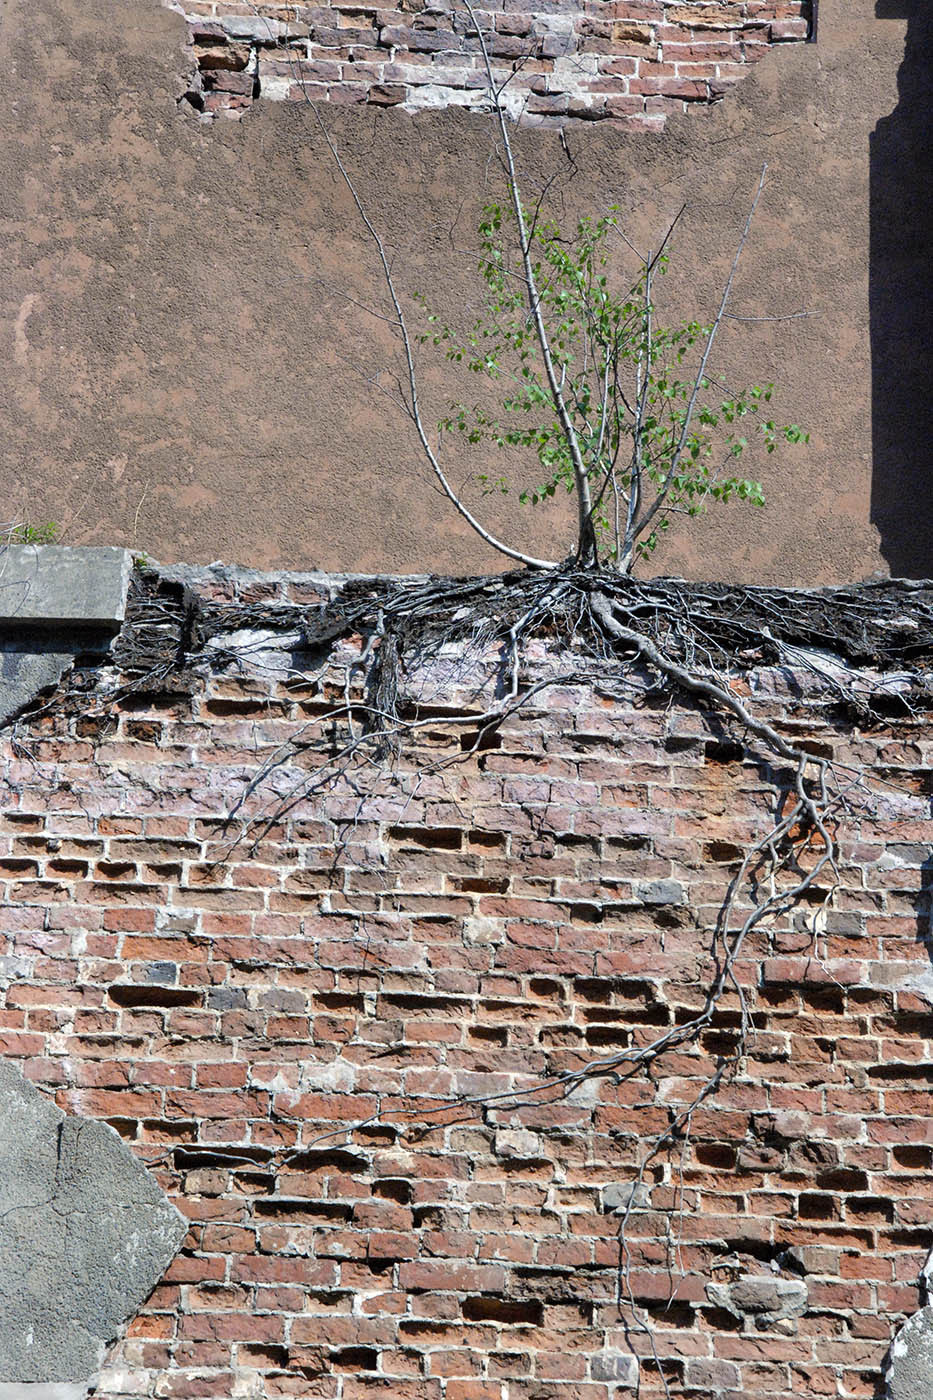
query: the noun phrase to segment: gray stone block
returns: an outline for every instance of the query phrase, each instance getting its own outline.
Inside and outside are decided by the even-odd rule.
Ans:
[[[636,1386],[638,1381],[638,1359],[628,1351],[606,1350],[592,1356],[590,1364],[591,1377],[595,1381],[611,1382],[630,1387]]]
[[[640,883],[635,886],[635,898],[642,903],[648,905],[682,905],[685,900],[685,894],[683,886],[680,882],[672,879],[660,879]]]
[[[933,1307],[926,1306],[908,1319],[895,1335],[888,1357],[886,1377],[888,1400],[928,1400],[933,1393]]]
[[[714,1305],[722,1307],[758,1330],[766,1330],[775,1324],[798,1318],[805,1312],[808,1304],[808,1286],[801,1280],[764,1276],[746,1276],[731,1284],[709,1284],[706,1288],[707,1297]]]
[[[603,1208],[606,1213],[623,1214],[627,1211],[643,1211],[651,1208],[651,1184],[644,1182],[640,1184],[629,1182],[608,1184],[602,1188],[602,1200]]]
[[[162,1276],[186,1235],[186,1224],[147,1171],[106,1123],[67,1117],[6,1062],[0,1061],[0,1400],[70,1400],[85,1393],[99,1367],[106,1343],[115,1337]]]
[[[127,589],[132,569],[132,557],[127,550],[109,547],[85,548],[15,545],[0,551],[0,625],[55,627],[71,623],[86,626],[106,626],[114,631],[124,618]]]

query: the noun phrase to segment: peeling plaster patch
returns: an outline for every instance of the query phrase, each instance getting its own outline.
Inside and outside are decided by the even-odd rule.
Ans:
[[[98,1370],[105,1347],[146,1298],[175,1255],[187,1231],[186,1223],[112,1128],[104,1123],[69,1117],[35,1089],[9,1062],[0,1061],[0,1400],[76,1400],[86,1392]]]

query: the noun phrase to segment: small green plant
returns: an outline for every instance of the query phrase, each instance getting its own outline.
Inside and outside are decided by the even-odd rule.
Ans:
[[[12,544],[41,545],[55,544],[58,540],[60,527],[56,522],[48,521],[40,524],[22,523],[15,524],[9,527],[7,533],[7,543]]]
[[[609,239],[621,235],[614,209],[601,219],[581,218],[570,237],[553,221],[536,221],[527,235],[514,187],[512,208],[487,204],[479,228],[479,271],[485,293],[481,313],[460,334],[429,314],[430,330],[418,339],[443,348],[448,360],[462,365],[494,389],[484,400],[456,403],[438,425],[440,434],[458,434],[468,443],[532,451],[541,474],[538,484],[520,493],[521,502],[539,506],[564,489],[583,498],[578,554],[587,562],[610,562],[623,571],[653,552],[676,516],[697,517],[711,501],[741,500],[763,506],[762,483],[735,471],[754,433],[771,453],[779,439],[799,443],[809,437],[797,424],[779,425],[769,414],[773,385],[757,383],[735,391],[714,379],[709,366],[710,351],[725,310],[728,289],[715,322],[686,321],[669,328],[659,323],[653,285],[668,267],[667,241],[643,266],[635,282],[619,292],[611,279]],[[478,476],[486,492],[509,492],[507,478],[484,472]]]

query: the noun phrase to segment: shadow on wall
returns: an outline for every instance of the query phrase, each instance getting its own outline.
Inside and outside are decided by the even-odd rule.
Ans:
[[[898,76],[899,99],[895,110],[877,124],[870,146],[870,301],[872,372],[873,469],[871,519],[880,532],[880,549],[894,576],[933,577],[933,0],[876,0],[877,18],[908,20],[905,54]]]

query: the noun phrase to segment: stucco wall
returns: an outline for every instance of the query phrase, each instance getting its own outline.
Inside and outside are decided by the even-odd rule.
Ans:
[[[5,0],[0,27],[6,98],[0,116],[0,232],[5,268],[0,303],[7,352],[0,359],[1,491],[9,513],[65,522],[71,542],[124,543],[158,557],[353,568],[469,570],[497,565],[431,492],[404,422],[369,380],[390,358],[386,327],[340,296],[381,304],[373,257],[308,112],[293,104],[262,104],[240,123],[187,121],[175,107],[188,75],[184,19],[150,0]],[[634,239],[655,235],[687,197],[668,293],[672,304],[708,314],[764,160],[769,184],[736,291],[735,310],[763,317],[808,310],[808,319],[732,325],[723,341],[724,369],[749,367],[784,386],[778,409],[811,429],[812,447],[761,463],[770,503],[765,512],[722,511],[657,561],[665,571],[789,582],[858,578],[880,567],[926,574],[933,535],[928,474],[929,342],[923,342],[929,239],[922,194],[931,157],[920,114],[930,20],[908,0],[897,0],[879,17],[871,0],[822,0],[818,45],[780,45],[719,105],[672,118],[662,134],[606,129],[519,132],[516,147],[531,190],[556,173],[552,196],[567,215],[619,203]],[[489,117],[457,111],[423,114],[329,106],[326,118],[393,253],[404,293],[421,290],[439,310],[473,296],[470,253],[478,203],[496,184]],[[529,519],[510,502],[483,503],[506,531],[527,530],[533,549],[563,549],[562,521]],[[425,368],[428,412],[441,411],[455,385],[434,361]],[[909,22],[915,57],[898,110],[897,76]],[[877,363],[872,417],[872,329]]]

